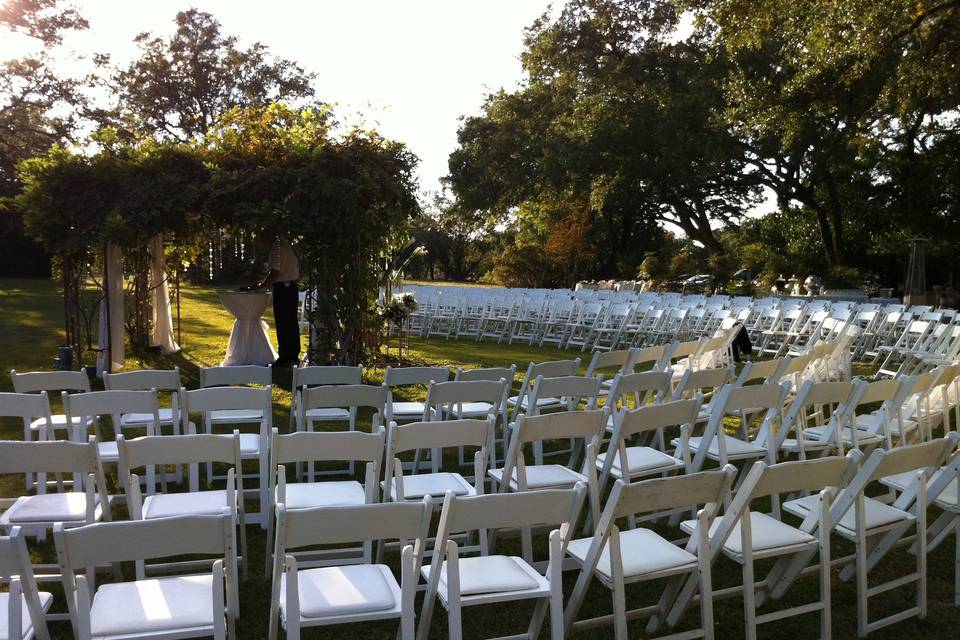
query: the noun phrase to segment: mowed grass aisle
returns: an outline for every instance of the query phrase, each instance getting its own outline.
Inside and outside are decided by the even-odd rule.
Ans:
[[[46,280],[0,280],[0,391],[12,391],[8,373],[11,368],[23,371],[49,369],[62,338],[62,302],[56,284]],[[182,325],[183,353],[170,357],[127,354],[127,369],[181,366],[187,386],[197,386],[197,366],[218,364],[225,349],[232,320],[219,304],[214,287],[185,288]],[[926,621],[910,620],[872,634],[870,638],[921,639],[960,638],[960,609],[953,606],[954,546],[950,539],[929,555],[929,617]],[[555,350],[485,343],[413,339],[410,357],[424,363],[469,367],[517,364],[520,376],[528,361],[573,357]],[[265,535],[257,526],[248,527],[250,577],[241,586],[241,618],[238,628],[238,637],[252,640],[266,637],[269,584],[263,573]],[[464,610],[465,638],[481,638],[522,632],[526,627],[532,606],[512,603]],[[856,622],[855,585],[833,579],[833,629],[835,638],[855,638]],[[371,623],[307,630],[304,638],[393,638],[397,629],[395,623]],[[761,627],[759,637],[795,640],[818,637],[818,616],[809,615]],[[717,638],[743,638],[742,609],[739,597],[715,602]],[[289,373],[277,372],[274,389],[274,424],[284,431],[289,419]],[[775,608],[805,603],[817,597],[817,579],[813,574],[801,580]],[[871,602],[872,619],[910,605],[910,591],[900,590]],[[911,570],[914,558],[901,549],[885,561],[875,577],[885,580]],[[610,613],[609,593],[595,581],[582,611],[589,616]],[[713,573],[715,589],[740,583],[740,566],[720,558]],[[628,608],[656,601],[661,583],[651,583],[644,587],[627,587]],[[23,491],[23,478],[0,475],[0,497],[14,497]],[[22,439],[21,423],[0,418],[0,438]],[[446,638],[446,615],[438,605],[433,621],[431,638]],[[578,638],[611,638],[612,626],[575,636]],[[57,623],[50,627],[54,638],[72,638],[69,626]],[[498,553],[516,554],[518,545],[511,539],[498,544]],[[850,548],[834,537],[834,558],[849,552]],[[569,571],[565,576],[565,592],[568,596],[577,575]],[[59,587],[48,583],[42,587],[57,594],[59,609],[63,606]],[[632,623],[630,637],[641,637],[642,623]],[[53,559],[49,542],[37,554]],[[109,470],[112,492],[118,492],[114,469]],[[382,380],[382,371],[371,370],[370,381]],[[757,575],[761,578],[768,564],[758,562]],[[684,620],[688,626],[697,622],[695,611]],[[387,553],[387,562],[396,564],[396,553]],[[125,510],[121,506],[116,513],[122,517]],[[548,637],[546,627],[541,637]]]

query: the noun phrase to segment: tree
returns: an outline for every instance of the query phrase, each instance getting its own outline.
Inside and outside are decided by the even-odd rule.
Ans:
[[[0,149],[0,197],[13,195],[20,189],[15,167],[22,160],[45,153],[53,144],[70,140],[83,113],[85,102],[79,90],[81,82],[75,79],[64,78],[53,70],[49,56],[43,52],[3,62],[0,72]],[[87,29],[87,23],[73,8],[62,8],[56,0],[14,0],[0,6],[0,27],[11,33],[20,33],[35,40],[45,49],[61,44],[64,30]]]
[[[184,141],[202,137],[230,108],[262,106],[272,101],[305,99],[313,96],[312,83],[314,76],[292,61],[271,56],[266,46],[256,43],[245,49],[239,48],[237,37],[222,34],[220,23],[210,14],[193,8],[176,14],[176,32],[168,39],[142,32],[135,38],[142,54],[126,68],[116,72],[113,80],[119,97],[117,108],[119,120],[131,134],[141,137],[157,136]]]
[[[686,4],[698,12],[702,33],[736,62],[727,84],[727,118],[746,148],[757,177],[778,194],[783,210],[798,202],[814,214],[828,265],[837,266],[851,257],[845,233],[851,215],[890,184],[900,195],[898,208],[886,210],[902,226],[930,216],[929,177],[921,169],[921,156],[940,139],[957,136],[955,112],[960,100],[960,77],[955,62],[960,53],[960,3],[955,0],[813,0],[792,3],[769,0],[692,0]],[[868,186],[855,195],[847,188],[852,182]],[[880,214],[873,200],[873,216]]]
[[[7,275],[46,275],[49,271],[49,260],[38,247],[24,236],[21,217],[3,202],[19,193],[21,185],[16,169],[18,163],[34,156],[45,154],[52,145],[71,141],[86,110],[86,102],[81,90],[87,79],[66,78],[55,71],[48,51],[61,43],[65,31],[87,29],[87,23],[76,10],[54,0],[11,0],[0,6],[0,39],[16,33],[34,41],[40,52],[0,63],[0,273]]]
[[[481,116],[465,119],[458,135],[460,146],[450,157],[450,182],[464,206],[505,213],[533,200],[540,204],[532,209],[541,213],[550,205],[541,229],[561,223],[572,209],[589,213],[595,262],[586,267],[587,274],[634,275],[646,252],[657,248],[663,237],[659,224],[674,224],[713,253],[724,252],[713,227],[735,223],[758,198],[758,181],[747,173],[743,149],[716,116],[723,108],[722,84],[727,68],[725,59],[712,57],[702,41],[677,42],[672,36],[677,18],[674,2],[617,2],[609,0],[573,0],[555,20],[545,15],[528,30],[522,58],[528,81],[516,92],[489,95]]]
[[[414,239],[426,250],[426,254],[418,259],[429,278],[462,281],[476,280],[481,274],[481,267],[488,263],[489,234],[483,216],[477,212],[463,207],[458,202],[452,201],[447,193],[441,193],[434,196],[413,230]]]

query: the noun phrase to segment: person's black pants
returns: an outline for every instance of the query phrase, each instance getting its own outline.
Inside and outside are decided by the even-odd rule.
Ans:
[[[272,288],[273,300],[273,308],[279,355],[278,363],[292,365],[298,362],[300,350],[300,341],[298,315],[298,289],[295,281],[274,283]]]

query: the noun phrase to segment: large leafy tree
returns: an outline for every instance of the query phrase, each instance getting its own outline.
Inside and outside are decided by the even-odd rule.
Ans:
[[[677,15],[673,2],[618,2],[607,0],[577,0],[569,2],[556,20],[545,15],[528,30],[523,62],[528,78],[518,92],[491,94],[480,117],[466,119],[459,133],[460,147],[450,157],[451,184],[466,206],[503,212],[536,200],[539,206],[516,209],[542,213],[548,237],[551,225],[569,225],[571,212],[585,211],[591,225],[598,272],[611,275],[634,272],[646,252],[658,246],[657,224],[672,223],[714,253],[724,252],[713,228],[736,222],[757,198],[758,181],[745,171],[744,151],[716,116],[723,109],[721,81],[727,70],[723,57],[710,57],[701,40],[676,41],[675,30]]]
[[[89,25],[75,10],[54,0],[11,0],[0,6],[0,38],[16,33],[34,41],[39,48],[38,52],[20,58],[3,61],[0,70],[0,196],[12,196],[20,189],[15,167],[18,162],[43,153],[53,144],[70,140],[85,109],[86,103],[81,92],[82,80],[64,77],[55,70],[47,50],[61,44],[64,31],[86,29]]]
[[[118,111],[119,119],[129,133],[143,137],[158,137],[185,141],[203,136],[230,108],[261,106],[275,100],[295,101],[313,97],[312,81],[314,76],[292,61],[272,56],[266,46],[256,43],[247,48],[241,48],[236,37],[223,34],[220,23],[210,14],[194,9],[177,13],[175,33],[167,39],[147,32],[139,34],[135,40],[140,48],[140,57],[116,72],[114,80],[119,98]]]
[[[87,110],[83,89],[89,79],[65,77],[54,68],[50,52],[62,43],[64,32],[87,29],[87,23],[76,10],[56,0],[10,0],[0,5],[0,38],[18,37],[33,44],[32,52],[20,58],[0,61],[0,273],[7,275],[40,275],[49,272],[49,261],[39,248],[24,237],[21,216],[9,210],[4,201],[20,192],[21,184],[16,168],[21,161],[45,153],[53,145],[72,141]]]
[[[778,195],[784,208],[795,202],[815,217],[828,265],[849,262],[855,253],[846,236],[855,229],[872,228],[881,216],[917,233],[943,223],[949,204],[949,194],[932,177],[939,173],[933,148],[950,149],[957,134],[956,108],[960,103],[960,73],[955,62],[960,54],[960,2],[948,0],[812,0],[791,3],[768,0],[696,0],[686,3],[699,13],[702,32],[736,63],[727,81],[728,120],[747,150],[757,176]],[[869,215],[871,225],[857,218]]]

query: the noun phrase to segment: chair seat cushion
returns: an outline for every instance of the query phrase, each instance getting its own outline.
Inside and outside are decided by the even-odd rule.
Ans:
[[[363,486],[357,481],[327,481],[323,482],[289,483],[286,486],[285,504],[288,509],[296,509],[313,507],[360,505],[365,503],[365,494]]]
[[[91,630],[93,636],[126,635],[139,636],[148,632],[158,632],[209,626],[213,625],[213,575],[168,577],[102,585],[96,590],[91,611]]]
[[[538,408],[557,406],[561,405],[561,399],[554,397],[541,397],[543,398],[538,398],[536,404]],[[512,406],[516,406],[518,401],[518,396],[512,396],[508,399],[508,403]],[[523,401],[519,404],[523,408],[527,408],[529,404],[528,396],[524,396]]]
[[[346,409],[334,407],[325,407],[321,408],[316,408],[305,410],[305,416],[308,420],[319,421],[327,420],[331,421],[336,420],[349,420],[350,416],[350,411]]]
[[[239,435],[240,445],[240,450],[241,456],[254,456],[260,454],[260,438],[259,434],[249,433],[242,433]]]
[[[86,517],[87,498],[84,492],[63,492],[21,497],[3,514],[3,518],[11,523],[26,522],[66,522],[83,521]],[[99,504],[99,498],[94,496],[95,504]]]
[[[803,446],[805,451],[820,451],[834,448],[835,446],[832,441],[821,441],[817,439],[809,438],[811,439],[803,438]],[[794,452],[799,451],[800,443],[796,438],[785,438],[781,444],[781,448],[786,451],[790,451]]]
[[[817,538],[764,513],[756,512],[750,512],[750,516],[752,540],[752,549],[754,553],[791,546],[817,543]],[[742,542],[739,520],[723,545],[725,551],[734,555],[742,555]],[[692,536],[697,528],[697,520],[689,520],[681,523],[681,529]],[[716,518],[710,528],[711,536],[715,533],[721,522],[722,518]]]
[[[586,477],[561,465],[550,464],[552,465],[530,465],[525,468],[528,489],[535,489],[557,487],[567,487],[572,486],[577,482],[586,481]],[[500,483],[502,479],[502,469],[492,469],[487,472]],[[509,482],[512,489],[517,490],[519,487],[516,481],[517,475],[515,469]]]
[[[316,568],[298,571],[297,579],[300,612],[302,618],[318,618],[381,611],[394,608],[397,603],[395,594],[400,590],[389,568],[383,565],[349,565],[345,566]],[[286,616],[286,573],[281,578],[281,608]]]
[[[625,578],[644,575],[656,572],[696,565],[697,557],[680,547],[668,541],[649,529],[639,528],[620,532],[621,555],[623,562],[623,573]],[[571,541],[568,546],[567,553],[578,559],[581,563],[585,562],[593,538],[584,538]],[[608,543],[601,552],[596,571],[607,580],[612,580],[609,547]]]
[[[9,623],[7,612],[10,603],[9,598],[9,593],[0,593],[0,612],[4,612],[0,616],[0,640],[10,640]],[[21,595],[21,623],[22,637],[33,637],[33,626],[29,614],[25,598]],[[41,608],[45,612],[50,608],[53,598],[52,594],[45,592],[38,592]],[[14,640],[22,640],[18,638]]]
[[[628,447],[626,451],[627,455],[627,467],[631,476],[658,469],[664,470],[682,466],[682,461],[658,450],[650,447]],[[612,463],[611,472],[617,477],[624,477],[619,456],[617,456]],[[602,468],[608,452],[598,454],[596,464],[598,469]]]
[[[142,512],[144,519],[153,519],[167,517],[187,515],[219,515],[227,504],[226,490],[212,490],[180,493],[158,494],[147,496],[144,500]]]
[[[67,427],[67,422],[65,414],[52,414],[51,419],[54,429],[61,429]],[[45,418],[36,418],[30,424],[30,428],[33,430],[37,430],[46,422]],[[82,418],[78,416],[74,416],[71,421],[71,427],[78,426],[81,422]],[[86,426],[90,428],[93,424],[92,417],[86,420]]]
[[[866,496],[865,501],[865,522],[867,531],[906,520],[913,520],[915,516]],[[784,510],[800,517],[804,517],[812,509],[819,509],[819,494],[809,496],[785,502],[783,506]],[[856,518],[855,507],[852,506],[839,520],[836,530],[850,538],[856,534]]]
[[[528,569],[523,559],[518,557],[496,555],[463,558],[459,558],[460,594],[464,596],[471,595],[524,591],[537,588],[540,584],[530,573],[533,569]],[[447,594],[447,561],[443,561],[441,568],[439,588],[442,593]],[[430,567],[425,565],[421,570],[424,578],[429,579]]]
[[[493,404],[486,402],[466,402],[452,407],[451,414],[457,418],[463,418],[485,416],[489,414],[493,409]]]
[[[443,496],[447,491],[451,491],[458,496],[476,494],[474,489],[459,473],[440,472],[436,473],[428,473],[403,476],[404,499],[419,498],[426,496]],[[394,478],[393,483],[394,493],[396,493],[396,481]]]
[[[128,427],[144,425],[153,421],[153,415],[148,413],[129,413],[121,415],[121,427]],[[160,408],[158,413],[161,424],[169,425],[173,422],[172,408]]]
[[[216,410],[208,412],[211,422],[232,424],[238,422],[260,422],[263,418],[263,412],[259,410],[251,410],[238,409],[234,410]]]
[[[766,455],[767,451],[764,447],[725,434],[721,434],[711,440],[708,450],[708,455],[715,458],[719,456],[719,445],[718,438],[723,437],[728,457],[753,457]],[[689,438],[689,445],[692,452],[698,451],[701,445],[702,438],[698,436]],[[679,445],[680,439],[673,439],[673,445]]]
[[[882,436],[857,428],[855,435],[850,426],[845,426],[842,431],[842,438],[845,444],[854,444],[853,436],[856,435],[856,441],[859,446],[876,444],[883,441]],[[813,427],[805,430],[805,433],[815,438],[813,446],[821,445],[819,441],[826,428],[824,427]]]
[[[423,402],[415,402],[401,401],[399,402],[393,402],[391,406],[392,414],[395,417],[399,417],[422,416],[424,411],[425,406]]]

